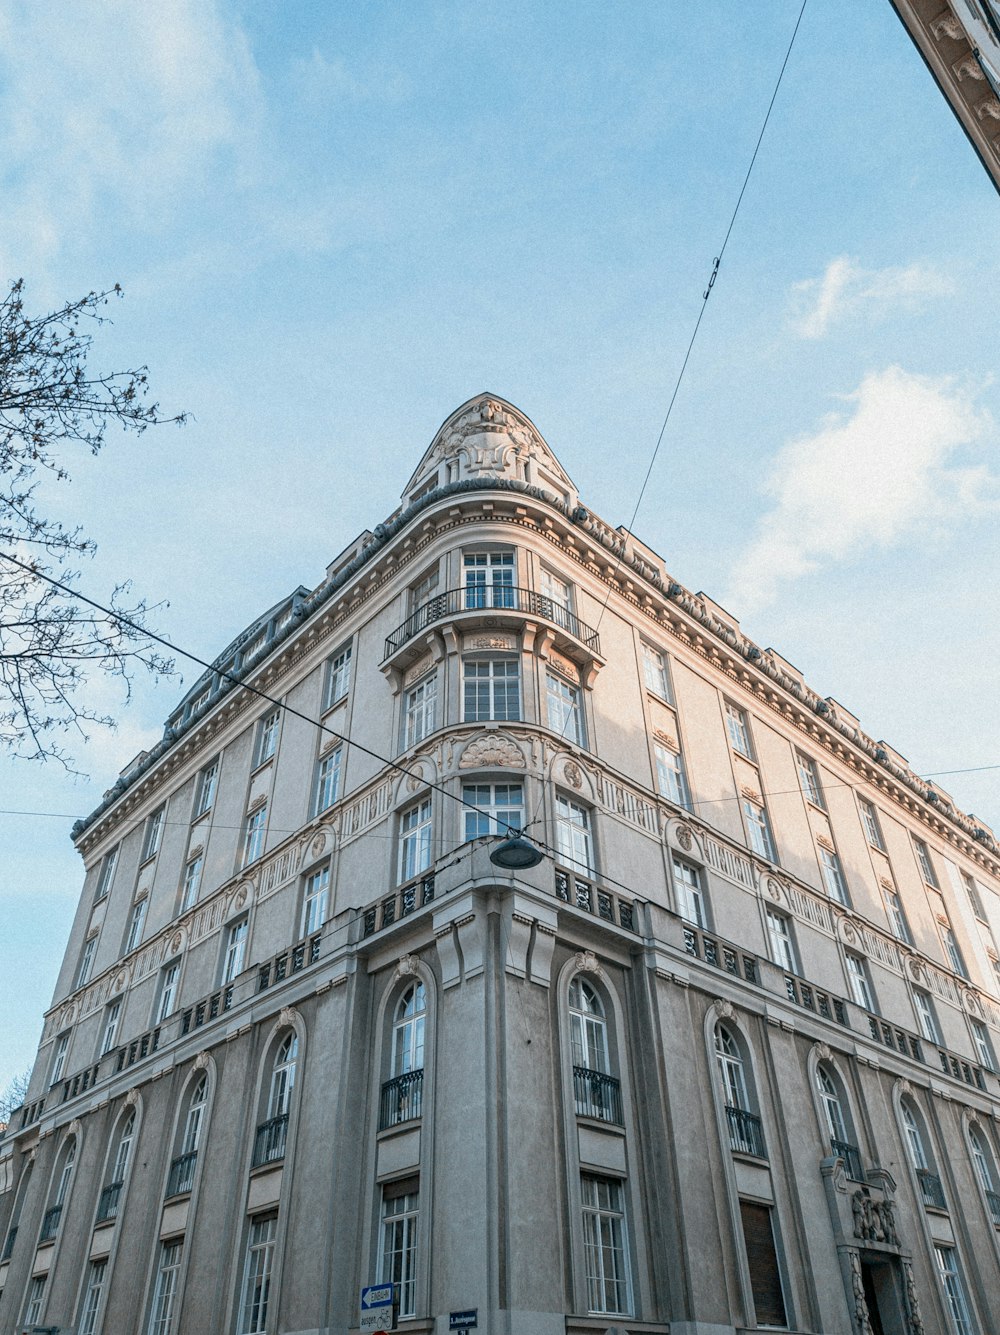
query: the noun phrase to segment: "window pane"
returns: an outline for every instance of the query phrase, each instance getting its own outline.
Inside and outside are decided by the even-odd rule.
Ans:
[[[274,1215],[253,1220],[250,1227],[244,1273],[241,1307],[238,1325],[239,1335],[255,1335],[266,1331],[277,1219]]]
[[[580,1182],[583,1207],[583,1227],[589,1312],[628,1315],[630,1308],[627,1243],[621,1183],[614,1180],[584,1176]]]

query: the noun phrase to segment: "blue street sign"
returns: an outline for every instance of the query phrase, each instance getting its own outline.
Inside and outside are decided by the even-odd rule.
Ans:
[[[449,1313],[449,1331],[466,1331],[478,1327],[478,1308],[464,1311],[453,1312]]]
[[[392,1327],[392,1313],[394,1293],[394,1286],[390,1283],[361,1288],[359,1329],[366,1332],[379,1330]]]

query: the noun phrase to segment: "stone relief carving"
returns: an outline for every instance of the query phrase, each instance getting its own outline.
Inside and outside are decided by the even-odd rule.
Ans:
[[[403,687],[409,687],[433,667],[433,655],[429,652],[422,656],[409,666],[403,675]]]
[[[195,1070],[205,1070],[208,1068],[210,1059],[207,1051],[203,1050],[197,1054],[194,1063]]]
[[[719,998],[715,998],[714,1005],[717,1015],[722,1019],[733,1020],[735,1013],[735,1009],[732,1003],[725,999]]]
[[[488,634],[484,635],[472,635],[464,637],[464,649],[469,650],[493,650],[513,652],[519,648],[516,637],[512,635],[496,634]]]
[[[411,954],[406,954],[401,957],[397,963],[394,974],[394,978],[398,979],[404,977],[418,974],[418,957]]]
[[[850,1264],[854,1305],[854,1316],[859,1335],[873,1335],[869,1312],[865,1296],[859,1251],[850,1248],[848,1254]]]
[[[588,972],[599,976],[604,977],[604,971],[593,951],[586,950],[578,952],[575,957],[575,964],[578,972]]]
[[[901,1258],[911,1335],[924,1335],[924,1327],[920,1313],[919,1302],[912,1269],[912,1262],[907,1258]]]
[[[874,1241],[894,1247],[900,1245],[895,1223],[894,1204],[888,1200],[876,1201],[860,1189],[854,1192],[851,1198],[851,1203],[854,1222],[854,1236],[865,1241]]]
[[[283,1027],[292,1026],[299,1017],[299,1012],[293,1007],[286,1006],[282,1008],[279,1014],[278,1021],[279,1025]]]
[[[133,1087],[128,1090],[124,1101],[127,1106],[135,1107],[138,1103],[139,1099],[139,1092],[137,1088]]]
[[[463,751],[459,761],[459,769],[498,767],[525,768],[525,758],[520,748],[511,738],[503,734],[492,734],[474,738]]]
[[[69,1134],[76,1137],[79,1137],[82,1131],[82,1121],[78,1118],[74,1118],[69,1125]]]
[[[780,903],[787,895],[787,886],[779,878],[772,876],[767,876],[765,883],[766,889],[771,898]]]
[[[977,117],[982,121],[987,118],[996,120],[1000,120],[1000,102],[994,97],[990,97],[980,102],[976,108]]]
[[[957,19],[950,10],[946,9],[930,24],[930,30],[935,39],[940,42],[945,36],[953,40],[960,40],[963,35],[962,29]]]
[[[579,766],[573,761],[567,761],[564,766],[564,777],[566,782],[577,791],[581,791],[583,784],[583,777]]]
[[[821,1061],[831,1061],[833,1056],[832,1050],[829,1045],[824,1042],[818,1042],[813,1045],[813,1051],[816,1055],[817,1059]]]
[[[683,825],[678,825],[676,832],[676,840],[679,846],[686,852],[690,852],[694,845],[694,838],[690,827]]]
[[[955,63],[952,67],[957,79],[961,81],[967,77],[977,81],[983,81],[985,76],[977,61],[973,56],[969,55]]]

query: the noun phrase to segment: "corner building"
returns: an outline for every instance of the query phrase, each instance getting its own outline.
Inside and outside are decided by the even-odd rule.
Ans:
[[[490,1335],[721,1335],[764,1327],[838,1335],[990,1335],[1000,1324],[999,851],[993,837],[834,700],[819,698],[778,652],[753,645],[723,608],[673,582],[655,552],[591,514],[532,423],[512,405],[485,394],[447,419],[407,485],[400,509],[345,550],[316,589],[298,588],[230,645],[169,718],[162,742],[133,762],[75,834],[87,877],[26,1100],[0,1142],[0,1331],[52,1328],[81,1335],[345,1335],[358,1330],[361,1286],[394,1283],[400,1331],[443,1333],[463,1311]],[[510,872],[490,861],[502,831],[521,826],[547,853],[538,866]]]

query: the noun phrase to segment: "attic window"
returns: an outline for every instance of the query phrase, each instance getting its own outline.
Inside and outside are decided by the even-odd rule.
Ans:
[[[438,484],[438,478],[437,473],[434,473],[419,487],[411,493],[411,503],[414,503],[437,488]]]

